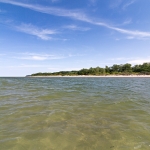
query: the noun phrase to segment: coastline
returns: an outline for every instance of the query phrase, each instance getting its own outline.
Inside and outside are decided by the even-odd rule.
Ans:
[[[146,78],[148,77],[149,79],[150,75],[105,75],[101,76],[103,75],[98,76],[94,75],[96,76],[92,75],[85,75],[71,76],[64,76],[58,75],[60,76],[27,76],[25,77],[29,77],[33,78],[31,77],[36,78],[37,77],[38,78],[42,78],[40,77],[47,78],[62,77],[73,77],[77,78],[80,77],[78,78],[84,77],[88,77],[86,78],[91,77],[89,78],[93,77],[96,78],[94,77],[99,78],[112,78],[110,77],[119,78],[117,77],[121,78],[119,77],[124,78],[122,77],[129,78],[136,77],[137,78],[138,77],[143,78],[147,77]]]

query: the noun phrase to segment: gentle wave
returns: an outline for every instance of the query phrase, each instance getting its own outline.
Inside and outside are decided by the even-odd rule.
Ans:
[[[150,80],[147,78],[0,78],[0,117],[1,121],[0,132],[0,145],[1,149],[14,150],[24,149],[35,150],[33,149],[50,150],[100,150],[100,149],[104,150],[113,149],[117,150],[134,149],[141,149],[146,150],[150,149],[150,117],[149,119],[150,111]]]

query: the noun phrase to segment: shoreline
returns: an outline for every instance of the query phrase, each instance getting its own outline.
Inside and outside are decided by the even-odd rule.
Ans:
[[[39,78],[37,77],[42,78],[40,77],[47,78],[62,77],[73,77],[77,78],[80,77],[78,78],[86,77],[86,78],[90,77],[91,79],[91,77],[102,78],[106,78],[115,77],[113,78],[122,77],[128,78],[137,77],[143,78],[146,77],[150,77],[150,75],[102,75],[98,76],[94,75],[96,76],[92,75],[79,75],[77,76],[27,76],[25,77],[29,77],[33,78],[31,77],[36,78],[36,77]]]

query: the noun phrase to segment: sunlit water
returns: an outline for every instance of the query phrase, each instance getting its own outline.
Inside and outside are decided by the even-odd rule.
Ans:
[[[149,150],[150,148],[150,78],[71,78],[64,78],[0,78],[0,150],[110,150]]]

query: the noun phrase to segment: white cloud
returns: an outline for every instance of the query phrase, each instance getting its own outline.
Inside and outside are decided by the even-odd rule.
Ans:
[[[48,35],[56,34],[55,30],[44,29],[40,29],[30,24],[23,24],[19,26],[15,26],[15,29],[21,32],[22,32],[36,36],[43,40],[48,40],[53,39]]]
[[[135,30],[128,30],[112,26],[104,22],[99,22],[96,20],[94,20],[87,16],[86,14],[79,10],[71,10],[63,9],[52,7],[46,7],[38,5],[26,4],[20,2],[9,0],[0,0],[0,2],[6,3],[22,7],[26,8],[39,12],[53,15],[58,16],[69,17],[69,18],[85,22],[95,25],[102,26],[118,32],[124,34],[129,35],[133,37],[138,39],[143,38],[150,38],[150,32],[146,32]],[[33,31],[35,32],[31,32],[32,34],[37,36],[41,38],[46,40],[50,39],[49,34],[53,34],[55,33],[50,33],[53,31],[45,30],[44,31],[38,30]],[[29,29],[27,27],[27,30],[18,27],[18,29],[27,33],[29,33]],[[122,2],[122,0],[117,0],[117,2],[118,4]],[[134,2],[133,0],[132,3]],[[129,7],[129,4],[128,5]]]
[[[86,31],[90,30],[90,28],[86,27],[79,27],[75,25],[70,25],[62,27],[68,29],[73,30]]]
[[[22,7],[30,9],[36,11],[43,13],[50,14],[58,16],[64,16],[69,17],[80,20],[81,18],[81,20],[84,19],[85,15],[84,12],[82,15],[81,12],[78,10],[70,10],[62,9],[54,7],[48,7],[37,5],[27,4],[15,1],[9,0],[0,0],[0,2],[5,3],[6,3]]]
[[[132,23],[132,19],[131,18],[126,20],[123,22],[123,25],[126,25]]]
[[[97,0],[89,0],[89,2],[93,5],[95,5],[97,2]]]
[[[124,0],[126,1],[122,0],[115,0],[111,1],[110,7],[114,9],[114,8],[119,7],[121,7],[121,9],[125,10],[125,9],[134,3],[135,3],[136,0]]]
[[[55,67],[50,67],[50,65],[42,65],[28,64],[21,64],[19,65],[12,65],[4,66],[0,66],[0,68],[4,68],[13,69],[18,69],[27,68],[27,69],[31,68],[33,72],[34,67],[36,69],[37,68],[41,68],[39,69],[44,68],[45,71],[45,69],[48,70],[55,70],[59,71],[60,70]]]
[[[150,62],[150,57],[145,58],[133,57],[127,57],[129,58],[125,57],[120,57],[116,58],[112,58],[110,59],[109,60],[117,62],[117,64],[120,63],[124,63],[122,64],[129,63],[133,65],[138,64],[142,64],[146,62]]]
[[[24,53],[22,54],[18,54],[18,56],[17,57],[13,57],[13,58],[18,59],[29,60],[33,60],[40,61],[47,60],[62,59],[66,58],[68,56],[56,55],[42,54],[28,53]]]
[[[107,27],[109,28],[124,34],[131,35],[132,38],[138,38],[136,39],[145,38],[149,38],[150,36],[150,32],[144,32],[136,30],[135,31],[131,30],[128,30],[115,27],[109,26]]]
[[[123,7],[123,9],[125,9],[134,3],[136,0],[130,0],[130,1],[126,3]]]
[[[149,40],[149,38],[148,37],[144,37],[138,36],[140,37],[134,36],[127,36],[126,39],[131,40],[135,39],[142,40]]]
[[[41,67],[39,68],[43,67],[44,68],[49,66],[36,65],[30,65],[22,64],[20,65],[15,65],[5,66],[6,69],[7,68],[16,68],[14,69],[19,68],[38,68]],[[0,68],[3,68],[4,66],[0,66]]]
[[[117,7],[121,4],[123,0],[115,0],[111,1],[110,7],[112,8],[116,8]]]
[[[136,64],[142,64],[148,62],[150,62],[150,58],[146,58],[148,59],[136,59],[128,61],[128,63],[135,65]]]
[[[51,0],[53,3],[58,2],[60,1],[58,0]]]
[[[128,60],[132,58],[119,57],[117,58],[112,58],[109,60],[115,61],[117,61]]]
[[[36,56],[25,57],[19,58],[22,59],[35,60],[44,60],[48,59],[48,57],[42,56],[38,56],[34,55]]]

